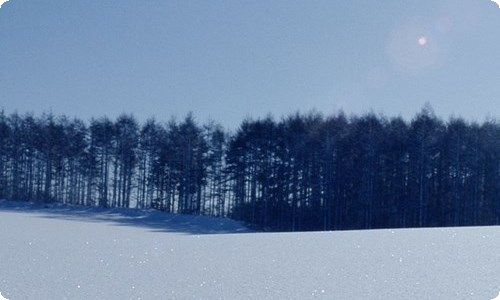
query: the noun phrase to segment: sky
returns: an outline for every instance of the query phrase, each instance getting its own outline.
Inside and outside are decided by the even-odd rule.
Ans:
[[[88,120],[92,117],[108,116],[114,118],[123,113],[132,113],[142,122],[151,117],[166,121],[173,117],[182,118],[191,111],[199,122],[215,120],[227,128],[235,128],[247,117],[257,118],[271,115],[277,118],[297,112],[319,111],[327,115],[343,111],[348,114],[379,113],[389,117],[401,116],[409,121],[428,102],[438,116],[447,119],[452,116],[478,122],[500,116],[500,7],[490,0],[453,0],[387,1],[357,0],[347,1],[323,0],[219,0],[215,1],[195,0],[100,1],[88,0],[10,0],[2,5],[0,12],[0,107],[7,113],[50,112]]]

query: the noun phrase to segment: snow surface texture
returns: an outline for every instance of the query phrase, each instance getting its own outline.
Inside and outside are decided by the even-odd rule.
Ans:
[[[448,228],[299,233],[248,233],[238,222],[200,217],[173,216],[150,211],[108,210],[56,207],[34,207],[0,200],[0,292],[10,300],[33,299],[317,299],[494,299],[500,290],[500,227]]]

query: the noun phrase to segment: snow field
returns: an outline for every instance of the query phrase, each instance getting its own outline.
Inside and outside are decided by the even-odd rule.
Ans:
[[[500,227],[439,228],[305,233],[246,233],[239,223],[225,220],[182,216],[178,218],[167,215],[133,211],[129,214],[95,210],[17,207],[10,202],[0,201],[0,293],[9,300],[32,299],[493,299],[500,290]]]

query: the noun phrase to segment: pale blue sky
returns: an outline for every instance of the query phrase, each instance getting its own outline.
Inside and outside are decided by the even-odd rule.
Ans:
[[[422,0],[418,1],[388,0],[384,1],[364,0],[341,1],[337,0],[221,1],[150,1],[11,0],[0,8],[0,105],[7,113],[31,111],[38,114],[45,111],[88,119],[93,116],[107,115],[113,118],[123,112],[134,113],[141,122],[151,116],[167,121],[171,115],[182,117],[191,110],[201,123],[211,118],[230,128],[236,127],[245,116],[260,117],[270,113],[277,117],[298,111],[306,112],[312,109],[328,114],[342,109],[348,113],[381,112],[388,116],[401,115],[409,120],[427,101],[433,106],[437,115],[446,118],[453,115],[481,121],[487,116],[497,118],[500,114],[500,7],[488,0]]]

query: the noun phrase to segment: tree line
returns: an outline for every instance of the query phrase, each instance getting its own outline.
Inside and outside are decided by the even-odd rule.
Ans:
[[[277,121],[271,117],[244,120],[236,131],[230,134],[214,121],[200,126],[190,113],[181,121],[158,122],[152,118],[140,125],[132,115],[123,114],[113,121],[106,117],[94,119],[87,123],[81,120],[47,114],[41,116],[0,113],[0,199],[54,202],[91,206],[154,209],[174,213],[228,217],[243,221],[256,229],[286,231],[311,230],[332,230],[407,227],[484,225],[500,224],[500,124],[494,119],[479,124],[454,117],[445,122],[435,116],[430,108],[426,107],[410,121],[371,114],[348,117],[341,113],[325,117],[321,113],[294,114]]]

